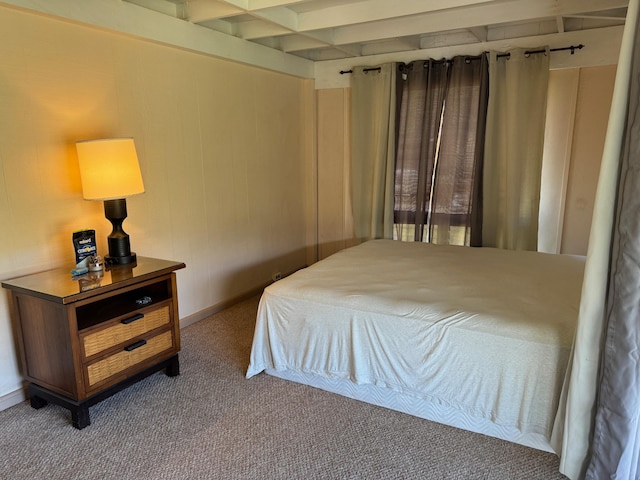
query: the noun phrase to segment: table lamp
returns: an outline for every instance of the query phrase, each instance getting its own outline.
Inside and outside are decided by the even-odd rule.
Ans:
[[[84,200],[104,200],[105,217],[111,222],[113,229],[107,238],[108,244],[108,254],[105,258],[105,264],[130,264],[136,262],[136,254],[131,252],[129,235],[122,230],[122,224],[127,216],[126,201],[125,197],[145,192],[133,138],[116,138],[82,141],[76,142]]]

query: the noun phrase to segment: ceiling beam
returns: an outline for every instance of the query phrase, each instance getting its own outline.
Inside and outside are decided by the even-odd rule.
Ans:
[[[478,39],[477,36],[467,30],[454,33],[424,35],[420,36],[420,48],[422,49],[446,47],[447,46],[476,44],[481,43]]]
[[[461,7],[467,7],[481,4],[496,3],[492,0],[433,0],[429,1],[419,0],[406,0],[393,2],[388,0],[370,0],[366,2],[351,3],[300,13],[299,24],[301,31],[343,26],[355,23],[368,22],[419,14],[432,13],[437,11]]]
[[[182,6],[167,0],[127,0],[131,3],[162,13],[176,17],[181,19],[180,11]]]
[[[227,4],[231,6],[235,7],[241,10],[246,11],[248,8],[248,0],[193,0],[191,1],[187,0],[186,3],[201,3],[205,2],[210,3],[217,2],[215,3]]]
[[[357,44],[353,45],[343,45],[332,47],[341,52],[342,52],[351,57],[357,57],[361,55],[362,55],[362,49],[361,45]]]
[[[478,40],[482,42],[486,42],[488,38],[488,29],[485,25],[480,27],[472,27],[468,29]]]
[[[188,10],[188,20],[194,23],[205,23],[209,21],[244,14],[253,16],[257,21],[238,22],[242,38],[249,39],[263,38],[267,36],[288,34],[297,31],[298,16],[293,10],[282,7],[276,7],[253,11],[248,9],[247,0],[225,0],[221,1],[207,0],[199,0],[187,4]]]
[[[596,11],[627,7],[629,0],[620,0],[612,4],[611,0],[565,0],[561,2],[557,0],[538,0],[534,2],[518,0],[501,1],[503,2],[480,0],[435,0],[427,2],[423,0],[406,0],[402,2],[391,2],[387,0],[372,0],[365,3],[361,2],[353,3],[300,13],[298,21],[298,27],[300,32],[325,28],[344,27],[358,23],[391,20],[412,15],[424,18],[431,17],[458,18],[456,29],[467,22],[475,12],[484,11],[499,12],[505,10],[517,16],[517,11],[524,9],[535,16],[527,18],[553,17],[588,11]],[[482,20],[486,25],[504,22],[493,20],[489,14]],[[519,20],[527,17],[525,15],[518,15]],[[447,25],[439,30],[448,30]]]
[[[310,1],[308,0],[194,0],[185,2],[188,6],[193,7],[197,10],[207,11],[209,8],[211,11],[222,10],[232,8],[239,12],[245,13],[249,13],[267,9],[272,9],[280,7],[286,7]],[[130,1],[155,1],[153,0],[127,0]]]
[[[618,21],[625,22],[626,18],[625,16],[616,16],[594,15],[586,15],[588,14],[580,15],[564,15],[568,18],[589,19],[599,20],[603,20]]]
[[[293,32],[298,31],[298,15],[292,10],[282,7],[278,7],[253,12],[252,10],[251,15],[255,17],[281,26]]]
[[[280,37],[281,39],[281,49],[285,52],[296,52],[313,49],[332,48],[336,48],[341,51],[346,52],[350,52],[353,50],[348,47],[342,48],[340,46],[336,47],[333,44],[332,31],[324,31],[322,32],[318,32],[298,34],[294,34]]]
[[[440,32],[450,30],[466,29],[496,24],[527,21],[533,18],[544,18],[569,15],[589,11],[594,11],[612,8],[612,0],[566,0],[559,4],[557,0],[539,0],[535,2],[528,0],[513,0],[515,1],[493,3],[486,5],[464,8],[464,16],[459,9],[444,10],[435,13],[415,15],[407,18],[373,22],[345,27],[339,27],[334,29],[336,44],[347,44],[372,41],[403,36]],[[619,5],[627,2],[619,0]]]
[[[187,20],[193,23],[202,23],[209,20],[220,19],[244,13],[243,9],[227,2],[195,1],[186,4],[186,10]]]
[[[393,52],[397,52],[414,51],[420,49],[420,45],[421,41],[419,37],[406,37],[404,38],[398,38],[383,42],[376,42],[368,44],[362,46],[361,53],[363,56],[370,55],[378,55]]]
[[[248,0],[248,10],[253,11],[261,9],[274,7],[289,6],[293,5],[307,2],[309,0]]]
[[[282,51],[287,52],[299,51],[327,47],[327,43],[308,36],[294,35],[280,37],[280,44]]]
[[[212,19],[198,24],[225,34],[236,36],[239,36],[238,31],[237,24],[227,21],[223,19]]]
[[[271,36],[287,35],[292,32],[288,29],[278,25],[257,20],[251,20],[253,21],[239,22],[236,24],[239,37],[248,40],[263,38]]]

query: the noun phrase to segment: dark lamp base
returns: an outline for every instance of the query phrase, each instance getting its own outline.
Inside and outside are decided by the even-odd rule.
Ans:
[[[108,248],[108,255],[104,256],[106,265],[128,265],[136,262],[136,254],[131,252],[129,236],[122,228],[122,223],[127,216],[126,201],[124,198],[121,199],[104,200],[105,217],[112,223],[113,230],[107,238]]]
[[[137,259],[136,255],[133,251],[129,255],[121,256],[113,256],[107,255],[104,260],[107,265],[124,265],[134,263],[136,263]]]

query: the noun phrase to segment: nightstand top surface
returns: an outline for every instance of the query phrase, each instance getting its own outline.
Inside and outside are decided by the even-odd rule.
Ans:
[[[2,287],[15,291],[26,293],[64,304],[70,303],[102,293],[166,274],[185,267],[185,263],[138,256],[136,264],[112,266],[104,269],[100,272],[93,272],[73,278],[70,272],[71,267],[51,270],[19,277],[2,282]]]

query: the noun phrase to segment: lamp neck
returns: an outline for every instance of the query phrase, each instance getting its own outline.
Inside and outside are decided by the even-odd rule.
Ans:
[[[113,227],[111,234],[107,237],[109,254],[105,258],[105,262],[109,264],[128,264],[136,262],[136,254],[131,252],[129,236],[122,228],[122,223],[127,216],[126,200],[122,197],[121,199],[105,200],[104,205],[105,216],[111,223]]]
[[[120,220],[120,225],[123,220],[127,218],[127,214],[126,199],[124,198],[119,199],[105,200],[104,205],[105,216],[113,225],[113,220]]]

